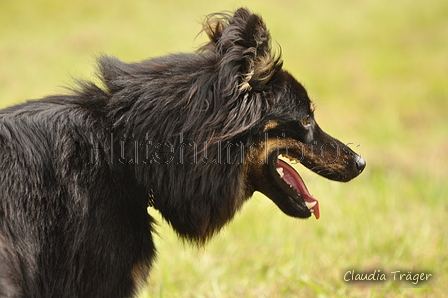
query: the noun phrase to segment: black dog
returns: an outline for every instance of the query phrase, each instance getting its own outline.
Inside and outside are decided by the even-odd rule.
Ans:
[[[281,156],[301,163],[322,176],[339,181],[347,181],[357,176],[365,167],[365,161],[343,144],[323,132],[315,122],[313,106],[304,88],[287,72],[283,70],[281,61],[271,53],[269,34],[261,18],[245,9],[239,9],[232,15],[220,14],[209,17],[203,27],[211,40],[195,54],[177,54],[128,65],[108,56],[99,60],[99,71],[104,85],[100,87],[86,81],[71,95],[54,96],[5,109],[0,114],[0,297],[131,297],[147,277],[156,251],[151,237],[153,220],[147,213],[148,205],[156,208],[181,237],[202,244],[228,223],[243,204],[256,190],[265,193],[285,214],[302,218],[319,215],[318,201],[311,197],[299,175]]]

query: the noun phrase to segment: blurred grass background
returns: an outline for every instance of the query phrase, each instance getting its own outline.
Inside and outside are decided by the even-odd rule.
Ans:
[[[55,93],[66,92],[61,86],[73,85],[73,78],[94,79],[94,58],[102,53],[113,55],[125,61],[136,61],[173,52],[191,52],[205,40],[203,36],[197,36],[203,16],[210,13],[246,6],[263,16],[275,42],[281,45],[286,69],[305,85],[318,108],[316,118],[324,130],[351,146],[367,160],[367,167],[362,175],[348,184],[328,181],[298,166],[312,194],[320,200],[322,219],[299,220],[286,217],[265,197],[257,194],[228,227],[204,248],[199,249],[183,244],[153,209],[149,212],[159,219],[157,242],[159,256],[146,289],[142,291],[141,298],[148,297],[448,297],[447,167],[448,161],[448,2],[444,0],[396,0],[337,1],[317,0],[180,1],[130,0],[126,1],[86,0],[79,1],[35,0],[1,0],[0,5],[0,107]],[[405,282],[387,282],[356,285],[344,283],[343,274],[350,269],[372,272],[376,269],[386,273],[396,270],[433,273],[430,281],[417,287]]]

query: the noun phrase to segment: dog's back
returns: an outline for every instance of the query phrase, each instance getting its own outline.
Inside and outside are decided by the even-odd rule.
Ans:
[[[107,154],[108,150],[102,150],[107,137],[104,133],[106,123],[99,110],[104,103],[101,98],[91,98],[86,105],[80,96],[51,97],[0,111],[0,297],[68,297],[127,297],[136,282],[143,280],[149,270],[149,261],[152,257],[150,223],[146,210],[147,196],[117,164],[109,163],[106,156],[94,156]],[[115,274],[119,272],[134,272],[130,275]],[[100,248],[107,247],[107,252]],[[81,279],[83,286],[78,286]]]

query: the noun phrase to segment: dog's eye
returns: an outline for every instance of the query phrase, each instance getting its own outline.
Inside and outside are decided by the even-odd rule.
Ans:
[[[308,114],[306,117],[301,120],[301,122],[304,127],[308,127],[311,123],[310,121],[310,117]]]

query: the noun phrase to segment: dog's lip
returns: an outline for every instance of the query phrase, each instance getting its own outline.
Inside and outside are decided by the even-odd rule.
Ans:
[[[309,192],[301,176],[287,161],[292,162],[297,160],[290,155],[285,154],[281,153],[280,155],[276,156],[271,164],[272,170],[276,172],[273,174],[274,178],[281,187],[297,204],[307,208],[318,220],[320,216],[319,204],[318,200],[313,197]]]

